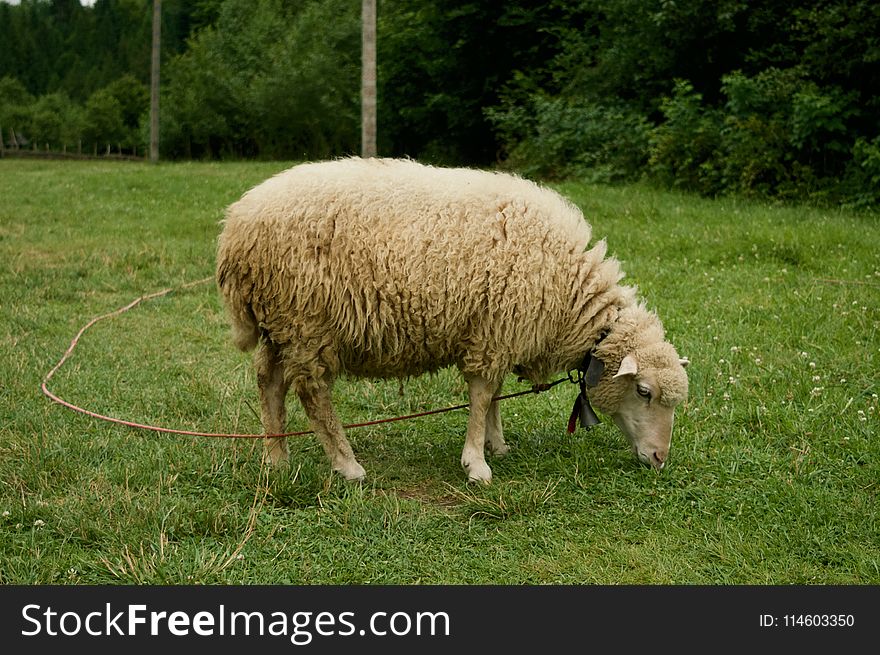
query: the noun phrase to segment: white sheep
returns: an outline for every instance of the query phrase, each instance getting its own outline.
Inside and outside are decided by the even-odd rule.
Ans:
[[[587,396],[623,430],[640,460],[660,469],[667,459],[674,409],[688,394],[684,363],[666,341],[659,319],[635,300],[635,288],[618,284],[623,275],[602,240],[587,250],[592,231],[579,210],[557,193],[515,176],[469,169],[429,167],[410,160],[352,158],[294,166],[255,187],[228,208],[218,245],[217,280],[231,318],[234,342],[244,351],[258,346],[255,361],[265,435],[285,433],[285,395],[292,385],[334,469],[348,480],[365,477],[330,401],[333,382],[340,375],[386,378],[413,376],[455,364],[468,382],[470,409],[461,462],[470,480],[488,483],[492,477],[484,452],[507,453],[496,396],[506,375],[512,371],[535,383],[545,382],[552,374],[582,368]],[[287,439],[267,436],[264,456],[274,465],[288,460]],[[580,410],[592,414],[583,396]]]

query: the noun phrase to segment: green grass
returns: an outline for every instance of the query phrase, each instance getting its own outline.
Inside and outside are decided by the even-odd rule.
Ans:
[[[660,475],[638,464],[609,420],[590,432],[564,433],[574,389],[566,383],[545,394],[506,401],[502,409],[512,454],[493,463],[494,483],[488,487],[468,486],[458,463],[467,415],[457,412],[350,432],[351,441],[370,477],[361,487],[331,477],[322,452],[311,436],[291,441],[291,470],[271,473],[260,467],[260,442],[203,439],[142,433],[96,421],[47,402],[38,385],[84,322],[151,291],[212,275],[218,222],[227,203],[284,165],[267,163],[147,165],[0,160],[0,583],[325,583],[880,584],[878,361],[880,357],[880,224],[876,216],[685,196],[639,186],[605,187],[570,183],[558,187],[578,204],[664,322],[670,338],[690,361],[691,399],[678,411],[670,464]],[[233,350],[215,288],[207,285],[157,299],[94,327],[50,385],[62,397],[102,413],[174,427],[213,431],[258,431],[256,390],[249,357]],[[396,382],[344,381],[336,390],[338,409],[347,422],[460,403],[466,390],[454,372],[407,381],[401,398]],[[291,398],[290,428],[305,428],[303,413]]]

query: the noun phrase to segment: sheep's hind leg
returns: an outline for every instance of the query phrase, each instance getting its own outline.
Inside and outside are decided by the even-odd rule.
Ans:
[[[467,432],[461,459],[461,463],[468,475],[469,481],[487,484],[491,482],[492,472],[485,460],[484,448],[486,443],[487,429],[487,420],[493,395],[497,385],[478,376],[468,378],[470,405]]]
[[[502,424],[499,403],[498,401],[493,400],[490,405],[487,415],[486,430],[486,451],[494,455],[499,456],[506,455],[510,449],[503,436]],[[497,397],[502,389],[500,384],[493,393],[493,397]]]
[[[320,441],[330,462],[332,470],[336,471],[347,480],[362,480],[365,476],[365,471],[355,458],[353,451],[340,422],[332,406],[330,389],[329,385],[322,383],[316,389],[298,390],[297,394],[310,421],[312,427]]]
[[[286,422],[286,414],[285,399],[289,386],[284,379],[283,366],[278,348],[273,342],[262,342],[255,356],[256,373],[261,405],[261,420],[265,435],[281,434],[285,432]],[[274,466],[285,464],[289,458],[287,439],[279,437],[267,437],[264,441],[264,461]]]

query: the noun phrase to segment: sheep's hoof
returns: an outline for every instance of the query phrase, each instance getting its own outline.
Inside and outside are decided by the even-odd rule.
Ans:
[[[494,456],[499,457],[507,455],[510,451],[510,447],[507,443],[502,443],[498,445],[494,445],[490,443],[487,443],[486,451]]]
[[[485,484],[486,485],[490,484],[492,479],[492,473],[490,468],[483,460],[469,463],[462,462],[463,467],[468,474],[468,482]]]
[[[351,462],[347,462],[333,469],[338,473],[347,481],[363,481],[366,476],[365,469],[356,461]]]
[[[264,443],[263,459],[268,466],[277,468],[289,464],[289,451],[286,439],[280,438],[267,438]]]
[[[267,455],[263,459],[264,464],[268,469],[279,470],[289,466],[289,459],[285,457],[274,458]]]

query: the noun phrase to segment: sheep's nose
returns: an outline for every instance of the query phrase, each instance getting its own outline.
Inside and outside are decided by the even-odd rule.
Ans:
[[[668,449],[658,449],[653,452],[652,459],[653,459],[652,463],[655,468],[660,469],[664,467],[668,454]]]

